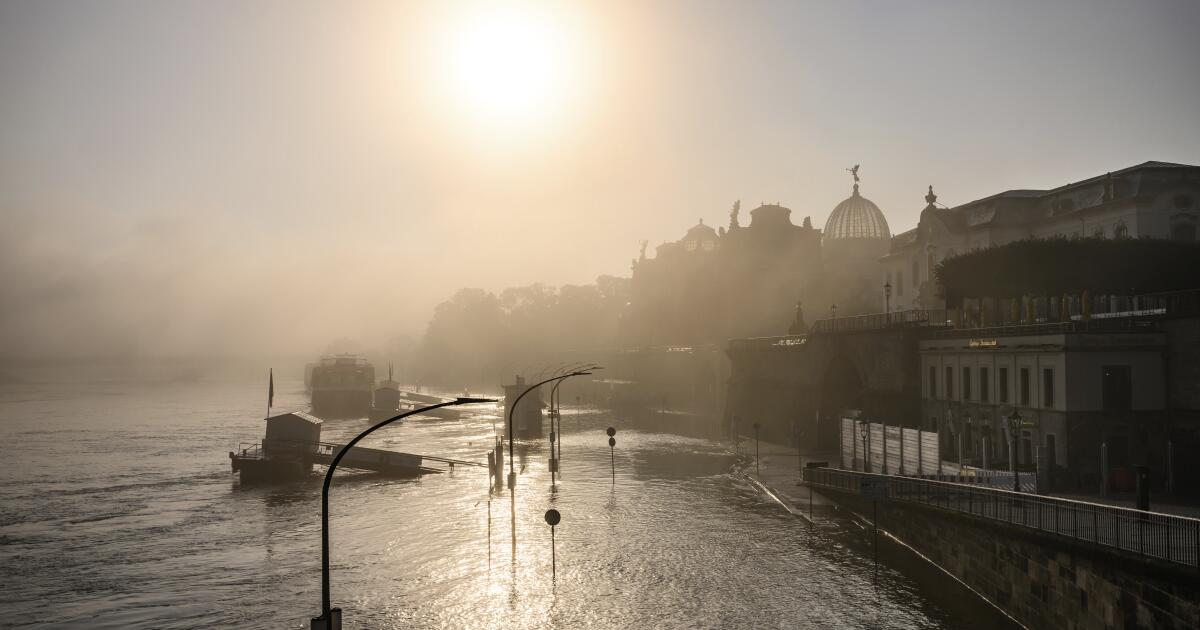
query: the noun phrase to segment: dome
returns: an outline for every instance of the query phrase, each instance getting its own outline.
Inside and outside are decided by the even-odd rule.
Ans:
[[[852,195],[837,205],[827,220],[823,235],[823,239],[889,239],[891,235],[886,219],[877,205],[859,194],[856,183]]]

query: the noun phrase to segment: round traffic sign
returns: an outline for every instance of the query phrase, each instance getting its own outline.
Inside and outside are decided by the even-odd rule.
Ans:
[[[611,437],[615,436],[616,431],[615,428],[610,426],[611,427],[608,427],[606,431],[607,435]]]
[[[552,508],[546,511],[545,516],[545,520],[551,527],[555,526],[559,523],[561,519],[561,515],[557,510]]]
[[[615,447],[616,442],[615,437],[610,437],[608,441],[610,447]]]

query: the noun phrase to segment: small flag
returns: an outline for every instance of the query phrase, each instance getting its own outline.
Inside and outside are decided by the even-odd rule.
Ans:
[[[269,384],[268,405],[268,412],[273,403],[274,392],[273,377],[273,367],[270,370]]]

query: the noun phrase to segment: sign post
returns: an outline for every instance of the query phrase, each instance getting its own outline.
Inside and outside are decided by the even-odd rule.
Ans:
[[[606,431],[607,435],[609,436],[608,443],[610,447],[610,461],[612,473],[612,485],[615,486],[615,443],[616,445],[615,435],[616,431],[614,427],[608,427]]]
[[[544,517],[545,521],[551,526],[552,552],[552,579],[556,579],[556,568],[555,545],[554,537],[555,527],[561,520],[561,514],[554,508],[547,510]]]

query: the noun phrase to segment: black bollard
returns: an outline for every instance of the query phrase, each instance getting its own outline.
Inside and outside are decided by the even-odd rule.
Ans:
[[[756,421],[753,426],[755,431],[756,449],[756,474],[761,480],[760,461],[759,434],[760,425]]]
[[[556,475],[558,467],[558,461],[554,452],[556,437],[556,432],[552,429],[549,434],[550,446],[550,454],[549,467],[552,474],[552,485],[556,483]]]
[[[1141,465],[1136,467],[1136,509],[1146,511],[1150,510],[1150,470],[1148,466]]]
[[[554,534],[555,534],[555,526],[561,521],[561,514],[554,508],[547,510],[544,516],[545,520],[551,527],[552,549],[552,579],[556,578],[556,558]]]

